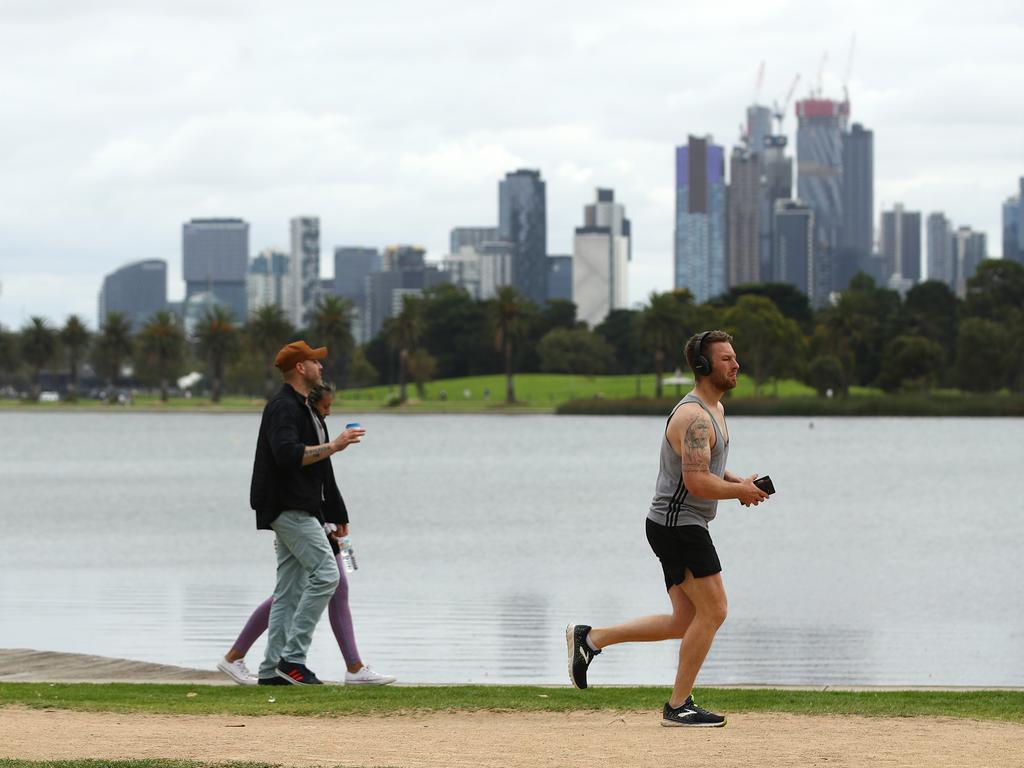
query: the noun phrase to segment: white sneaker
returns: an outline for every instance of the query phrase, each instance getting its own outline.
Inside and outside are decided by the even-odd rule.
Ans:
[[[345,672],[345,685],[386,685],[396,682],[396,677],[388,675],[384,675],[374,671],[371,667],[364,665],[357,673]]]
[[[236,683],[240,685],[256,685],[258,681],[256,677],[249,671],[243,659],[239,659],[233,662],[230,662],[223,658],[217,663],[217,669],[225,674],[229,677]]]

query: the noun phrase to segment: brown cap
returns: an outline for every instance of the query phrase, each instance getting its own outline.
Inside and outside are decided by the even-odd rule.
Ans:
[[[302,339],[288,344],[280,350],[275,358],[274,364],[283,372],[291,370],[297,363],[312,359],[324,359],[329,351],[324,347],[313,349]]]

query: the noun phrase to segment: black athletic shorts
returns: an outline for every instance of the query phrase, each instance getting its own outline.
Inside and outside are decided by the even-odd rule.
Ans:
[[[661,562],[667,589],[684,582],[686,570],[689,569],[697,579],[721,572],[722,568],[714,545],[707,529],[699,525],[687,525],[672,527],[662,526],[647,518],[646,523],[646,533],[649,544]]]

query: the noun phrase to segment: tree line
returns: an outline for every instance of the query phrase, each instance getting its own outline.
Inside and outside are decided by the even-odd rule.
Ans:
[[[398,400],[405,401],[410,384],[420,389],[432,379],[503,373],[506,378],[506,400],[515,401],[514,373],[545,372],[587,375],[656,373],[656,396],[660,397],[662,374],[685,365],[681,351],[687,338],[701,329],[721,328],[733,334],[742,367],[759,392],[779,379],[799,379],[822,393],[844,396],[851,386],[875,386],[890,392],[952,387],[970,391],[1024,390],[1024,266],[1004,259],[984,261],[968,282],[966,298],[960,300],[944,283],[929,281],[913,286],[904,297],[859,273],[831,305],[813,311],[804,295],[787,284],[755,284],[737,287],[705,304],[696,304],[688,290],[654,293],[642,308],[614,310],[594,329],[577,320],[575,304],[559,299],[538,307],[507,286],[492,299],[479,301],[457,286],[442,283],[417,297],[405,297],[400,314],[386,320],[380,334],[364,345],[356,344],[352,333],[353,303],[331,295],[320,299],[305,328],[295,328],[277,306],[262,306],[240,325],[223,306],[209,309],[188,340],[177,316],[161,311],[137,330],[122,315],[112,312],[94,334],[74,315],[58,328],[35,316],[17,333],[0,328],[0,385],[28,389],[38,399],[44,372],[63,371],[64,397],[79,397],[79,375],[86,362],[113,398],[130,366],[134,384],[158,390],[165,401],[179,376],[194,369],[204,372],[204,388],[216,402],[224,392],[267,396],[280,382],[272,362],[280,346],[299,338],[330,348],[324,376],[343,389],[383,384],[398,386]]]

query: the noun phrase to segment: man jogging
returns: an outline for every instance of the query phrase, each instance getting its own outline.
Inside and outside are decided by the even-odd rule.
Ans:
[[[339,583],[338,569],[322,526],[321,509],[325,498],[340,498],[328,457],[361,440],[364,429],[347,429],[329,442],[317,416],[310,409],[306,399],[312,387],[321,382],[322,360],[328,354],[325,347],[313,349],[304,340],[285,345],[274,359],[286,382],[264,407],[257,443],[250,492],[250,503],[256,513],[257,529],[272,529],[276,534],[277,578],[270,614],[266,655],[259,669],[259,685],[316,685],[322,683],[304,663],[317,622]]]
[[[743,479],[725,470],[729,441],[721,397],[736,386],[739,367],[730,335],[718,330],[695,334],[685,345],[685,356],[696,377],[695,387],[672,409],[661,445],[660,464],[655,493],[646,521],[647,540],[660,561],[672,609],[671,615],[654,615],[603,628],[570,624],[566,632],[570,679],[576,688],[587,689],[587,670],[594,657],[610,645],[627,642],[649,642],[681,638],[677,672],[670,700],[663,707],[662,726],[725,726],[726,718],[697,706],[691,697],[694,683],[719,627],[726,618],[727,600],[721,576],[721,565],[708,530],[720,499],[738,499],[743,505],[757,505],[769,496],[754,484],[757,474]]]

